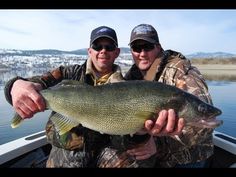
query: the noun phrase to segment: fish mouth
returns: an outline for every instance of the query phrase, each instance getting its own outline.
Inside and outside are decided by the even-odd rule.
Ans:
[[[206,119],[202,119],[197,122],[197,125],[198,123],[201,127],[206,128],[215,128],[223,124],[223,120],[219,120],[214,117]]]
[[[203,126],[201,127],[208,128],[215,128],[223,124],[223,120],[220,120],[216,119],[216,116],[218,116],[222,114],[222,111],[219,109],[217,109],[216,113],[211,116],[210,117],[201,119],[198,123],[201,125]]]
[[[211,128],[213,129],[223,124],[223,120],[218,120],[214,117],[206,119],[200,119],[200,120],[195,122],[191,122],[187,123],[189,125],[198,127],[203,128]]]
[[[222,111],[219,109],[217,109],[217,113],[216,111],[215,115],[211,116],[214,117],[218,116],[222,114]]]

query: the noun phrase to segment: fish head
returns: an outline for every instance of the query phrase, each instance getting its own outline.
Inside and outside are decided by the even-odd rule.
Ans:
[[[223,124],[223,121],[221,120],[216,119],[216,117],[222,114],[222,111],[214,106],[206,103],[201,103],[203,104],[199,104],[198,106],[199,120],[194,124],[196,124],[195,126],[206,128],[215,128]]]
[[[206,103],[202,103],[198,105],[197,109],[200,115],[202,115],[204,119],[210,119],[214,117],[218,116],[222,114],[222,111],[216,107],[212,105]]]
[[[223,121],[221,120],[216,119],[216,117],[222,114],[222,111],[216,107],[203,101],[199,99],[191,99],[187,105],[184,109],[187,124],[190,125],[205,128],[215,128],[223,124]]]

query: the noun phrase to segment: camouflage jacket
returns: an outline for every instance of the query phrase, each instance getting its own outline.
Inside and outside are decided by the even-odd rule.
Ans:
[[[128,147],[145,142],[151,136],[142,136],[138,135],[131,137],[128,135],[122,136],[112,136],[100,133],[86,128],[79,125],[73,128],[68,132],[62,135],[58,134],[52,122],[49,117],[46,127],[46,133],[48,142],[53,146],[47,162],[47,167],[135,167],[144,166],[148,163],[138,162],[132,157],[125,153],[125,151]],[[11,105],[12,103],[10,91],[13,84],[17,79],[21,79],[39,83],[43,86],[44,89],[56,85],[64,79],[78,80],[82,83],[86,83],[94,86],[114,82],[118,82],[124,80],[119,66],[114,64],[113,67],[113,73],[98,79],[92,68],[92,63],[90,58],[82,65],[75,65],[66,67],[62,66],[47,73],[41,76],[35,76],[27,79],[19,77],[13,78],[6,84],[5,93],[6,98]],[[152,166],[154,165],[154,161],[152,161]],[[50,113],[54,115],[54,112]]]
[[[198,96],[202,100],[211,104],[212,104],[211,96],[208,91],[208,88],[203,77],[196,67],[192,66],[189,60],[185,58],[182,54],[171,50],[163,51],[163,55],[155,60],[155,61],[148,71],[143,75],[137,67],[138,66],[133,65],[130,70],[126,73],[125,78],[127,80],[152,80],[164,83],[170,85],[178,87],[192,94]],[[208,159],[213,153],[212,129],[203,128],[203,129],[189,126],[185,126],[183,133],[179,137],[180,141],[174,138],[165,136],[161,137],[156,137],[156,143],[158,151],[156,155],[158,164],[158,166],[165,167],[173,167],[179,164],[183,164],[192,163]]]

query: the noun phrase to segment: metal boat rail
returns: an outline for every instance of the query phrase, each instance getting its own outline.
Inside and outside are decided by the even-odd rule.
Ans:
[[[47,144],[46,138],[45,131],[41,131],[36,133],[17,139],[12,141],[4,144],[0,145],[0,165],[6,162],[16,158],[22,155],[32,151]]]

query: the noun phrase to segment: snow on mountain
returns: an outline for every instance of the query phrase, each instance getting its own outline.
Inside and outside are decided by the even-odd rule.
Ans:
[[[4,49],[0,49],[0,60],[1,64],[3,64],[1,68],[4,69],[4,67],[8,69],[20,69],[25,68],[23,69],[42,68],[53,68],[57,67],[61,65],[65,65],[82,64],[87,58],[87,48],[71,51],[63,51],[51,49],[35,50],[26,50]],[[222,52],[209,53],[205,52],[197,52],[189,55],[185,55],[188,59],[197,58],[227,58],[236,57],[236,55],[234,54]],[[121,66],[132,66],[133,62],[132,56],[129,47],[121,47],[121,52],[119,56],[115,61],[115,63]]]
[[[22,54],[23,51],[19,50],[11,49],[0,49],[0,54]]]
[[[191,59],[194,58],[223,58],[221,59],[226,58],[236,57],[236,54],[234,54],[223,52],[215,52],[211,53],[203,52],[198,52],[188,55],[186,55],[186,57]]]
[[[9,69],[22,69],[43,68],[53,68],[57,67],[61,65],[65,65],[82,64],[88,58],[87,53],[87,49],[81,49],[73,51],[64,51],[47,49],[41,50],[24,50],[4,49],[0,49],[0,60],[4,67],[5,66]],[[115,63],[120,65],[123,66],[131,66],[133,63],[132,57],[128,47],[127,49],[122,48],[120,56],[116,59]]]

